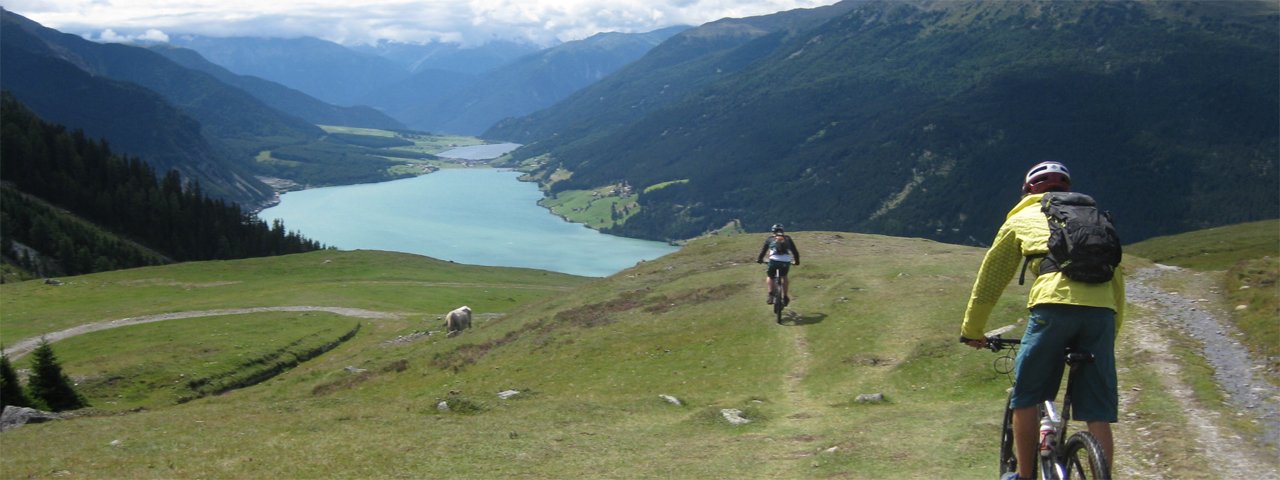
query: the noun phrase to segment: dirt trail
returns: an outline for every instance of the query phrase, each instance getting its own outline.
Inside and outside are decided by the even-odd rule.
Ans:
[[[1277,440],[1280,436],[1280,391],[1258,375],[1246,349],[1236,338],[1240,335],[1229,322],[1223,321],[1224,313],[1214,311],[1213,302],[1205,299],[1218,295],[1203,287],[1195,288],[1196,299],[1158,288],[1155,284],[1163,275],[1195,275],[1182,269],[1161,265],[1136,271],[1127,279],[1126,296],[1129,304],[1148,310],[1149,314],[1131,315],[1123,328],[1122,339],[1149,353],[1151,360],[1146,366],[1159,374],[1161,383],[1186,414],[1190,438],[1194,439],[1207,465],[1223,478],[1280,479],[1280,456],[1276,456]],[[1219,413],[1201,407],[1196,400],[1191,387],[1185,382],[1181,364],[1171,351],[1172,340],[1167,337],[1170,328],[1176,328],[1204,343],[1202,354],[1215,371],[1214,379],[1227,395],[1231,405],[1237,411],[1257,419],[1262,426],[1263,448],[1216,423]],[[1141,443],[1159,439],[1133,438],[1118,446],[1125,452],[1129,452],[1138,468],[1159,472],[1158,459],[1142,457]],[[1116,472],[1125,476],[1151,478],[1141,472]],[[1135,427],[1139,437],[1146,432],[1140,427]],[[1117,467],[1124,469],[1124,462],[1118,462]],[[1122,392],[1122,403],[1126,400],[1126,392]],[[1154,478],[1166,477],[1157,473]]]
[[[15,360],[35,349],[39,344],[42,338],[51,343],[74,336],[119,327],[170,320],[267,312],[326,312],[345,316],[372,319],[391,319],[400,318],[401,314],[342,307],[308,306],[282,306],[278,307],[260,307],[179,312],[124,318],[81,325],[63,330],[21,340],[6,348],[6,355]]]

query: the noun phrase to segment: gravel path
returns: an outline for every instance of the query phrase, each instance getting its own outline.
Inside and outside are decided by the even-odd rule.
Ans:
[[[1275,453],[1280,439],[1280,390],[1260,376],[1255,366],[1261,364],[1251,360],[1247,350],[1238,339],[1241,335],[1229,322],[1221,320],[1226,313],[1213,311],[1210,301],[1200,298],[1188,298],[1179,293],[1162,290],[1154,284],[1163,275],[1194,275],[1194,273],[1175,267],[1160,265],[1136,271],[1126,280],[1127,303],[1149,309],[1153,313],[1148,320],[1134,315],[1132,326],[1127,321],[1122,335],[1132,334],[1143,348],[1155,353],[1151,367],[1161,374],[1171,393],[1186,411],[1190,429],[1207,457],[1225,470],[1220,473],[1235,478],[1280,479],[1277,469],[1280,459]],[[1202,354],[1213,368],[1215,381],[1226,394],[1229,403],[1238,411],[1258,420],[1262,428],[1263,450],[1272,453],[1271,458],[1258,458],[1242,453],[1255,450],[1247,440],[1218,428],[1213,421],[1217,415],[1196,405],[1191,388],[1183,382],[1179,362],[1170,354],[1169,341],[1163,332],[1169,328],[1180,329],[1204,344]]]
[[[5,353],[11,360],[15,360],[35,349],[39,344],[42,338],[51,343],[67,338],[92,332],[125,326],[171,320],[203,317],[233,315],[266,312],[326,312],[344,316],[373,319],[390,319],[399,318],[400,314],[341,307],[307,306],[283,306],[279,307],[262,307],[179,312],[126,318],[86,324],[59,331],[21,340],[8,347]]]

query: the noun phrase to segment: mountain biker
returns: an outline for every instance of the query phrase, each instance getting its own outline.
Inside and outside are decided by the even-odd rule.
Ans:
[[[772,293],[775,287],[773,277],[776,272],[781,278],[786,278],[791,264],[800,265],[800,255],[794,241],[790,236],[785,234],[782,224],[776,224],[771,227],[772,234],[766,238],[757,258],[757,263],[763,263],[767,253],[769,262],[766,272],[766,283],[770,294],[767,301],[768,305],[774,303]],[[782,289],[783,295],[783,306],[789,304],[789,281],[783,281]]]
[[[1073,396],[1075,418],[1087,422],[1088,430],[1101,444],[1110,464],[1113,454],[1111,424],[1118,420],[1118,396],[1114,354],[1115,337],[1124,317],[1124,283],[1121,270],[1117,267],[1112,279],[1104,283],[1088,283],[1072,280],[1056,270],[1035,276],[1028,298],[1028,324],[1015,363],[1014,384],[1011,402],[1017,472],[1010,472],[1003,479],[1031,479],[1037,447],[1038,425],[1037,405],[1056,396],[1064,369],[1063,352],[1069,346],[1094,354],[1096,360],[1084,368]],[[1031,272],[1039,272],[1040,261],[1048,250],[1049,226],[1039,204],[1046,192],[1069,192],[1071,188],[1070,174],[1065,166],[1057,162],[1041,162],[1032,167],[1025,176],[1022,199],[1009,213],[982,262],[966,309],[961,331],[961,341],[975,348],[983,348],[985,325],[1000,296],[1026,256],[1030,256]]]

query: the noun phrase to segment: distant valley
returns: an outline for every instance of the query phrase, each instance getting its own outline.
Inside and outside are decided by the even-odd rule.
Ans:
[[[1266,1],[1203,2],[847,1],[828,6],[633,34],[606,33],[546,48],[507,42],[482,46],[382,44],[352,48],[316,39],[174,37],[170,44],[100,44],[40,26],[16,13],[4,10],[0,86],[40,118],[108,142],[113,152],[140,158],[162,174],[174,169],[187,187],[253,211],[271,203],[280,190],[384,181],[430,172],[442,146],[481,141],[525,144],[494,164],[519,170],[543,190],[552,209],[579,209],[592,228],[621,236],[677,242],[728,227],[752,232],[780,222],[795,230],[832,230],[890,234],[983,245],[1017,195],[1021,175],[1030,164],[1047,158],[1065,162],[1075,173],[1078,190],[1091,194],[1116,215],[1126,242],[1233,223],[1280,217],[1280,111],[1280,8]]]

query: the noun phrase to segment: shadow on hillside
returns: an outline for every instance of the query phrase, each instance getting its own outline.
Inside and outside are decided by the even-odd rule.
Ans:
[[[822,322],[827,318],[827,315],[822,313],[815,313],[811,314],[807,314],[789,317],[790,323],[784,321],[784,325],[802,326],[816,324]]]

